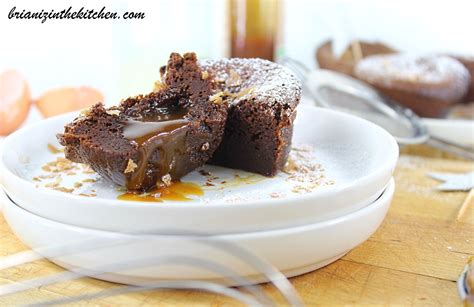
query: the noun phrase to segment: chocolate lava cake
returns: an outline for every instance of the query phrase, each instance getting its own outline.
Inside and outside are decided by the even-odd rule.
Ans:
[[[292,72],[284,66],[262,59],[243,59],[233,58],[229,59],[198,61],[205,74],[214,79],[214,93],[210,99],[215,102],[228,102],[229,107],[224,136],[220,145],[208,163],[231,168],[236,168],[268,176],[272,176],[282,169],[286,163],[291,146],[293,127],[293,122],[296,116],[296,107],[300,101],[301,91],[301,84]]]
[[[125,186],[130,190],[146,191],[156,186],[167,185],[208,161],[220,143],[224,133],[224,128],[228,109],[225,102],[216,103],[209,99],[213,85],[206,72],[200,69],[194,52],[182,55],[173,53],[170,57],[168,64],[162,72],[165,76],[165,84],[158,84],[158,90],[145,96],[139,96],[127,99],[118,106],[107,109],[101,104],[97,104],[65,127],[64,133],[58,135],[59,142],[65,147],[65,157],[72,161],[89,164],[97,173],[121,186]]]

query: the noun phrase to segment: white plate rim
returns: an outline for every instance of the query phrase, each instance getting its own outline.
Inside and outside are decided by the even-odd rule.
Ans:
[[[165,238],[174,238],[178,237],[193,238],[211,238],[222,239],[244,237],[248,238],[284,234],[290,234],[312,230],[318,228],[323,228],[330,225],[341,223],[349,219],[353,219],[365,215],[367,211],[375,210],[374,208],[382,203],[386,202],[394,196],[395,190],[395,181],[393,177],[391,177],[389,183],[384,191],[376,200],[367,206],[353,212],[327,220],[314,222],[309,224],[285,227],[283,228],[244,232],[217,234],[209,234],[201,233],[189,235],[164,233],[164,234],[151,233],[149,234],[143,234]],[[33,216],[37,219],[43,220],[47,222],[78,231],[88,231],[109,236],[136,236],[138,233],[127,233],[100,229],[88,228],[61,222],[46,218],[31,212],[15,203],[8,197],[4,191],[0,190],[0,199],[4,199],[9,205],[14,207],[17,210],[22,211],[26,214]],[[389,203],[387,210],[387,212],[390,205]]]
[[[244,203],[237,203],[229,204],[225,202],[221,202],[213,201],[213,206],[204,206],[200,203],[186,202],[180,202],[179,207],[184,209],[190,207],[194,208],[199,207],[203,209],[210,208],[230,206],[233,208],[247,207],[251,206],[257,208],[263,207],[284,205],[290,201],[305,201],[313,198],[316,193],[321,197],[328,197],[332,195],[341,193],[355,185],[387,172],[393,172],[399,155],[399,148],[397,143],[391,134],[381,127],[366,120],[352,115],[341,112],[313,106],[298,106],[298,112],[304,109],[310,109],[319,111],[361,122],[385,135],[391,147],[388,151],[387,163],[372,172],[361,177],[354,182],[338,185],[326,190],[321,190],[304,194],[293,195],[289,197],[277,198],[270,201],[265,199],[257,199]],[[50,189],[37,189],[33,183],[11,172],[3,162],[3,154],[9,144],[19,137],[26,133],[31,129],[37,129],[43,125],[47,121],[54,121],[63,118],[68,118],[79,115],[76,111],[61,115],[55,116],[20,129],[11,134],[4,140],[3,149],[0,153],[0,173],[4,174],[3,180],[14,180],[21,185],[25,185],[32,190],[35,190],[48,196],[70,199],[81,202],[86,197],[61,192]],[[134,208],[138,206],[143,207],[157,207],[155,203],[106,199],[99,199],[87,198],[88,202],[100,203],[102,206],[115,207],[120,201],[120,206]],[[167,206],[174,206],[173,202],[168,202]]]

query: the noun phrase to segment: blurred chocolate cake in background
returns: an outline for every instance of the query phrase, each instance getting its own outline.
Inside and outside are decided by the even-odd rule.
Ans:
[[[474,56],[463,56],[457,55],[459,56],[449,55],[453,58],[457,60],[463,64],[469,72],[471,77],[471,81],[469,90],[463,101],[463,102],[470,103],[468,102],[474,103]]]
[[[460,117],[473,119],[474,109],[474,68],[474,56],[465,56],[434,54],[423,54],[415,55],[400,53],[395,49],[381,42],[372,42],[353,40],[339,57],[334,53],[332,40],[327,40],[317,48],[316,59],[320,68],[331,70],[354,77],[371,85],[388,98],[411,109],[420,116],[427,117]]]
[[[376,55],[365,58],[356,64],[355,72],[356,77],[370,84],[387,97],[411,109],[420,116],[429,117],[443,117],[448,113],[449,107],[463,100],[468,91],[471,80],[468,70],[458,61],[449,57],[432,55],[423,56],[404,54],[394,54],[392,55]]]
[[[353,72],[355,64],[362,59],[368,56],[379,54],[389,54],[397,52],[396,50],[382,43],[378,42],[355,41],[351,42],[341,56],[338,56],[334,53],[332,40],[328,40],[319,46],[316,52],[316,59],[320,68],[325,69],[332,70],[349,75],[354,76]]]

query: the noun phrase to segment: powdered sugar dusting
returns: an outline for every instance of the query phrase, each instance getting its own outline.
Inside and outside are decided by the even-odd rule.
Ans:
[[[439,98],[449,100],[464,96],[468,86],[470,78],[469,73],[465,67],[458,61],[450,57],[444,56],[429,55],[425,56],[405,54],[393,54],[389,55],[376,55],[368,57],[360,61],[355,68],[355,74],[360,78],[374,84],[389,87],[405,89],[407,84],[415,84],[420,87],[430,87],[430,91]],[[441,90],[436,91],[432,86],[439,86]]]
[[[410,193],[420,197],[426,198],[427,200],[451,203],[456,200],[456,196],[466,192],[446,192],[437,190],[436,187],[440,182],[427,176],[427,172],[438,171],[444,172],[447,171],[451,171],[450,166],[447,161],[445,168],[441,168],[438,166],[434,168],[432,160],[422,156],[402,155],[398,159],[397,169],[394,175],[398,190]]]
[[[266,60],[256,59],[225,58],[217,60],[203,60],[199,61],[202,68],[210,73],[218,84],[219,90],[225,90],[235,94],[247,88],[252,88],[252,91],[233,100],[232,103],[236,104],[244,100],[253,100],[259,103],[265,103],[271,105],[280,105],[291,111],[295,108],[300,99],[301,93],[301,84],[297,77],[287,68],[281,65]]]

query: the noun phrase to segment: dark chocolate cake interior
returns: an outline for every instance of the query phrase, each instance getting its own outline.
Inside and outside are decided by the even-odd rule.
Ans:
[[[97,104],[85,114],[66,126],[63,134],[58,135],[58,139],[65,148],[66,157],[73,161],[89,164],[94,170],[107,179],[130,190],[146,191],[157,186],[168,185],[204,163],[210,158],[222,139],[227,112],[226,103],[216,104],[209,100],[212,86],[210,79],[204,77],[194,54],[187,54],[183,56],[172,54],[166,68],[166,77],[178,81],[170,86],[163,84],[158,91],[126,99],[119,106],[107,109],[101,104]]]

